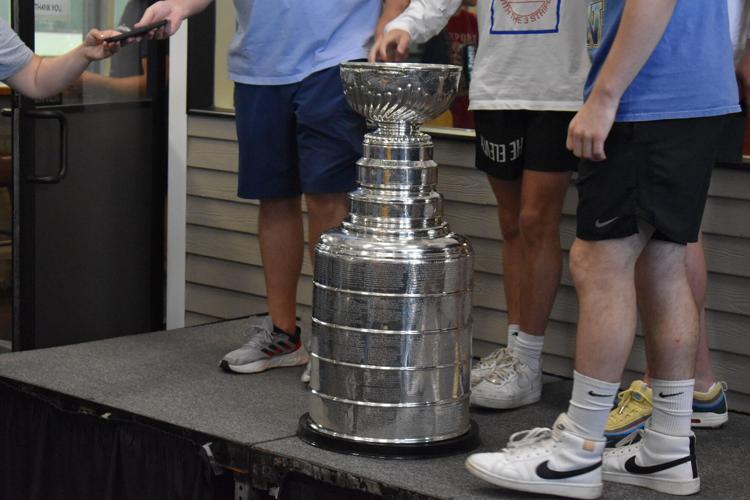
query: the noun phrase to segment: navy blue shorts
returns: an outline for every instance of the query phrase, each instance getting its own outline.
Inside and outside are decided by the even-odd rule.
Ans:
[[[239,164],[238,197],[252,199],[297,197],[303,193],[340,193],[352,191],[356,185],[356,161],[362,156],[362,142],[365,131],[365,120],[350,108],[343,95],[339,67],[335,66],[312,74],[300,82],[286,85],[235,85],[236,124],[239,143]]]

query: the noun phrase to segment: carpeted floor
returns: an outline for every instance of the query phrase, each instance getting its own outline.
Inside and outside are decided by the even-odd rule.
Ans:
[[[276,466],[298,471],[392,498],[451,498],[462,499],[535,498],[491,487],[469,475],[462,466],[465,456],[413,461],[389,461],[346,456],[310,447],[294,437],[299,417],[306,411],[306,392],[299,379],[302,368],[280,369],[256,375],[229,375],[218,369],[218,362],[225,353],[242,343],[248,319],[180,330],[139,335],[45,350],[0,355],[0,377],[49,390],[211,436],[246,447],[252,457],[272,457]],[[732,414],[728,425],[717,431],[698,431],[698,448],[702,490],[695,498],[720,499],[750,498],[750,481],[745,451],[750,448],[750,415]],[[545,384],[543,402],[533,406],[508,412],[472,411],[472,417],[479,425],[483,450],[498,449],[504,445],[511,433],[536,426],[549,426],[566,405],[571,382],[557,380]],[[608,484],[605,488],[604,499],[659,498],[664,496],[637,488]],[[258,466],[255,473],[277,477],[279,472]]]

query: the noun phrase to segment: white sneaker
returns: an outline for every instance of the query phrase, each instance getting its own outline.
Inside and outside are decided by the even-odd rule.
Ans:
[[[542,386],[542,372],[541,367],[536,372],[520,361],[511,353],[507,353],[507,359],[497,365],[493,371],[475,386],[471,390],[471,403],[477,406],[495,409],[511,409],[538,402],[541,398]]]
[[[647,429],[633,433],[624,439],[613,448],[608,449],[604,454],[603,479],[607,481],[646,487],[661,492],[674,495],[689,495],[697,493],[700,489],[700,479],[698,475],[695,452],[695,437],[693,433],[688,437],[675,437]]]
[[[559,416],[552,429],[538,428],[513,434],[510,439],[506,448],[496,453],[482,453],[470,455],[464,464],[472,475],[498,486],[520,491],[578,498],[593,499],[601,496],[603,486],[601,473],[602,455],[606,440],[590,440],[572,433],[570,420],[564,412]]]
[[[479,359],[477,363],[474,364],[471,371],[471,385],[472,387],[480,383],[485,378],[499,365],[507,364],[511,359],[511,352],[509,348],[505,347],[502,347],[492,352],[488,355]]]

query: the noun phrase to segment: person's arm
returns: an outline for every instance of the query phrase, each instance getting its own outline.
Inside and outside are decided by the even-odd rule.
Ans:
[[[165,38],[170,36],[177,32],[183,20],[204,10],[213,0],[162,0],[151,5],[144,13],[141,19],[134,27],[138,27],[161,21],[165,19],[169,22],[166,27],[155,31],[154,38]],[[262,0],[265,1],[278,1],[276,0]]]
[[[87,35],[82,45],[61,56],[49,58],[44,58],[34,55],[29,62],[6,80],[10,87],[28,97],[35,98],[43,98],[60,92],[76,80],[91,62],[109,57],[119,49],[120,43],[109,43],[102,41],[108,37],[118,35],[120,32],[91,30]]]
[[[616,36],[610,51],[595,82],[589,97],[571,122],[568,133],[567,146],[576,156],[597,161],[606,159],[604,143],[613,125],[621,97],[646,63],[661,39],[669,23],[676,4],[676,0],[627,0]]]
[[[373,61],[375,58],[376,52],[384,35],[385,26],[393,20],[409,6],[410,0],[384,0],[382,12],[376,26],[373,46],[370,52],[369,60]]]
[[[370,55],[370,60],[399,61],[405,59],[408,53],[408,45],[412,40],[418,43],[423,43],[439,33],[446,25],[452,16],[461,5],[463,0],[412,0],[404,12],[392,21],[386,24],[384,30],[386,34],[374,45]]]

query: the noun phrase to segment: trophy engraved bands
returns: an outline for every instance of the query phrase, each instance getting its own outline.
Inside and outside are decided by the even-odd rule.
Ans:
[[[358,162],[358,188],[349,195],[350,214],[340,227],[324,233],[315,249],[312,338],[309,347],[312,364],[310,410],[300,421],[300,437],[312,444],[345,452],[391,457],[429,456],[467,450],[477,444],[476,427],[469,417],[469,402],[471,362],[472,250],[466,239],[450,232],[443,215],[442,196],[436,191],[437,173],[431,137],[419,131],[419,124],[447,110],[457,91],[461,69],[456,66],[413,64],[345,63],[340,66],[344,92],[350,105],[379,127],[364,137],[362,158]]]

